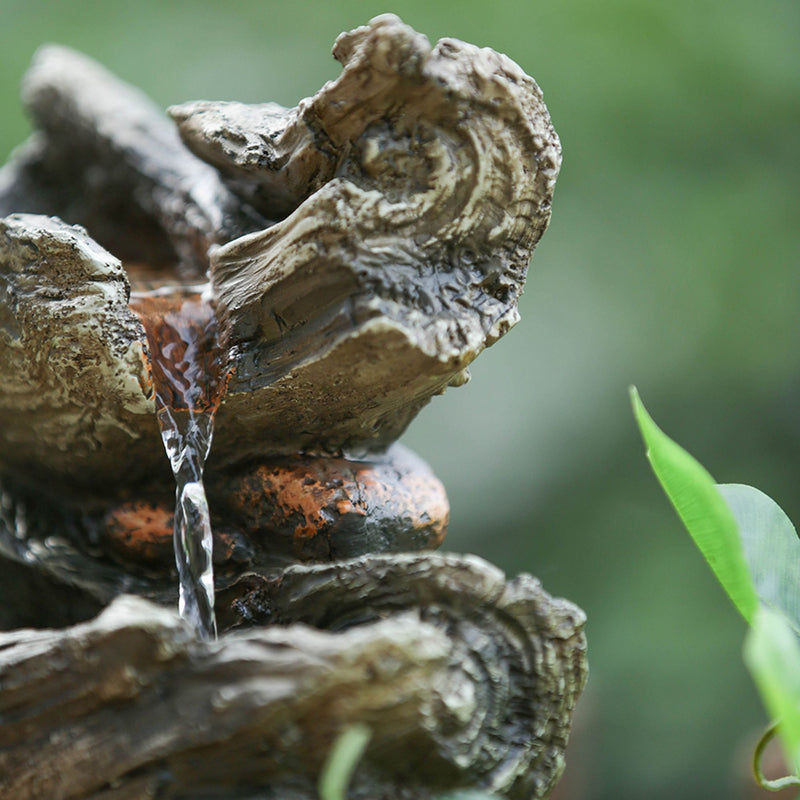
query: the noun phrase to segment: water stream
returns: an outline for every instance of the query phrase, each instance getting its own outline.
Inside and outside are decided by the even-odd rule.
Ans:
[[[146,330],[151,358],[151,369],[156,394],[157,414],[163,442],[176,482],[176,497],[174,521],[174,546],[180,587],[179,612],[195,629],[202,639],[215,639],[213,543],[209,509],[203,482],[204,465],[210,450],[213,434],[214,416],[224,393],[225,377],[217,342],[216,316],[212,305],[202,286],[188,289],[167,288],[148,292],[133,292],[130,306],[139,316]]]

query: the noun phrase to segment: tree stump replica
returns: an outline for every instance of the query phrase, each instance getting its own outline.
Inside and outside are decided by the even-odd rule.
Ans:
[[[170,109],[171,122],[142,95],[78,53],[54,46],[39,51],[24,81],[23,98],[37,129],[0,172],[0,539],[2,590],[0,649],[0,798],[271,798],[311,800],[323,761],[340,732],[356,721],[368,725],[373,737],[351,785],[351,798],[430,798],[457,788],[482,788],[508,798],[546,798],[561,773],[572,711],[587,676],[582,611],[550,596],[527,574],[510,580],[478,557],[438,554],[449,516],[445,490],[422,460],[394,442],[429,398],[466,381],[469,362],[513,326],[530,256],[548,221],[561,150],[537,85],[505,56],[450,39],[434,46],[390,14],[339,37],[333,49],[343,73],[296,107],[198,101]],[[218,639],[177,615],[179,584],[182,592],[204,587]],[[215,424],[208,464],[184,476],[187,455],[207,447]],[[178,577],[181,551],[194,572]],[[202,547],[191,537],[205,523]]]

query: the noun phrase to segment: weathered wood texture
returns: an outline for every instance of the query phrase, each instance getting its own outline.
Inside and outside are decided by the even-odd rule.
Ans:
[[[380,448],[397,438],[431,396],[466,381],[468,364],[518,321],[517,305],[533,249],[547,226],[562,152],[537,84],[506,56],[447,38],[434,46],[391,14],[360,28],[338,37],[333,53],[343,66],[342,74],[293,110],[228,103],[195,103],[171,109],[186,143],[230,179],[232,187],[267,213],[295,210],[278,224],[213,250],[211,273],[229,343],[235,348],[235,371],[218,422],[221,442],[214,457],[221,462],[254,446],[231,426],[243,421],[274,447],[335,450],[342,447]],[[270,205],[276,197],[287,201],[278,209]]]
[[[378,452],[395,440],[430,397],[467,380],[468,363],[513,325],[531,254],[547,224],[561,150],[537,85],[505,56],[449,39],[434,46],[389,14],[339,38],[333,52],[343,65],[341,76],[294,109],[201,102],[172,109],[184,139],[205,163],[182,144],[174,128],[147,99],[84,57],[61,48],[46,48],[36,57],[22,92],[38,131],[0,172],[0,215],[19,211],[59,216],[88,230],[70,229],[44,215],[7,218],[0,246],[0,372],[12,371],[20,353],[45,352],[53,346],[51,327],[38,328],[38,319],[73,301],[87,303],[79,315],[60,313],[62,337],[76,353],[101,353],[96,364],[61,358],[25,374],[24,385],[0,385],[0,405],[11,413],[17,403],[24,414],[37,396],[36,425],[3,416],[0,437],[16,446],[0,448],[0,471],[24,472],[23,458],[36,463],[35,476],[68,489],[120,491],[150,474],[163,477],[163,453],[150,410],[149,356],[143,332],[125,308],[102,309],[108,293],[119,307],[128,299],[117,256],[135,273],[133,261],[143,262],[149,277],[194,280],[209,264],[224,335],[222,349],[233,374],[218,417],[210,471],[246,460],[290,452]],[[126,474],[116,454],[130,448],[133,474]],[[27,290],[39,273],[50,293]],[[123,392],[114,382],[120,373],[132,376]],[[275,225],[265,219],[271,214],[289,214]],[[43,303],[42,313],[27,313],[33,303]]]
[[[120,261],[90,238],[84,229],[66,224],[51,216],[20,214],[0,219],[0,373],[3,377],[0,392],[0,470],[48,491],[54,479],[65,488],[99,488],[101,494],[121,485],[135,486],[150,475],[157,462],[157,475],[168,477],[157,429],[153,388],[147,364],[147,349],[142,325],[128,306],[130,284]]]
[[[182,145],[173,125],[153,102],[138,90],[121,81],[91,59],[68,48],[52,45],[40,49],[23,81],[22,98],[37,130],[0,173],[0,216],[20,211],[53,215],[88,228],[95,239],[124,259],[162,267],[179,264],[188,275],[202,276],[207,268],[207,249],[212,243],[227,241],[247,231],[262,228],[267,221],[226,188],[215,170],[190,154]]]
[[[96,798],[315,798],[314,781],[336,735],[356,720],[368,724],[373,739],[353,784],[352,798],[428,798],[441,791],[462,786],[482,786],[511,798],[544,798],[560,773],[571,711],[586,678],[582,613],[568,602],[552,600],[529,575],[507,582],[499,571],[475,557],[431,556],[368,557],[328,566],[288,568],[279,579],[254,587],[249,610],[274,626],[229,633],[213,644],[197,641],[174,613],[129,596],[118,599],[97,620],[56,631],[17,631],[0,635],[0,793],[1,799]]]

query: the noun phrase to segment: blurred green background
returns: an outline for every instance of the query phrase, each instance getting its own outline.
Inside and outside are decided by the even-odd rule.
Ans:
[[[800,216],[800,4],[795,0],[625,0],[495,1],[345,0],[281,2],[47,2],[0,0],[0,158],[28,135],[17,84],[38,44],[55,40],[82,49],[164,105],[199,98],[295,103],[339,72],[329,52],[336,34],[390,10],[433,39],[450,35],[507,53],[540,82],[565,151],[551,226],[534,258],[517,328],[474,364],[472,383],[432,402],[404,439],[430,461],[448,488],[453,509],[448,549],[474,551],[512,572],[531,571],[554,593],[569,597],[588,611],[591,676],[580,710],[561,798],[745,798],[748,749],[766,719],[740,659],[744,628],[685,535],[650,472],[631,417],[626,387],[634,382],[659,424],[701,459],[719,481],[754,483],[800,522],[800,351],[798,347]]]

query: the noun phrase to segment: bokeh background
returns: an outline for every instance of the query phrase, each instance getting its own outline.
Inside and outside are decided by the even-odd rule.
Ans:
[[[800,4],[795,0],[558,0],[470,0],[222,1],[56,2],[0,0],[0,160],[28,134],[17,85],[37,45],[51,40],[79,47],[164,105],[194,99],[274,100],[290,106],[339,73],[329,51],[337,34],[390,10],[433,39],[451,35],[507,53],[541,84],[565,153],[551,226],[534,257],[518,327],[474,364],[472,383],[432,402],[404,439],[431,462],[448,488],[453,509],[448,549],[474,551],[510,571],[538,574],[548,590],[578,602],[588,613],[591,677],[579,713],[561,798],[749,798],[746,776],[749,749],[766,719],[740,659],[744,628],[694,549],[650,473],[630,412],[627,389],[633,383],[662,427],[700,458],[719,481],[753,483],[776,499],[793,519],[800,522],[800,352],[798,348],[800,225]]]

